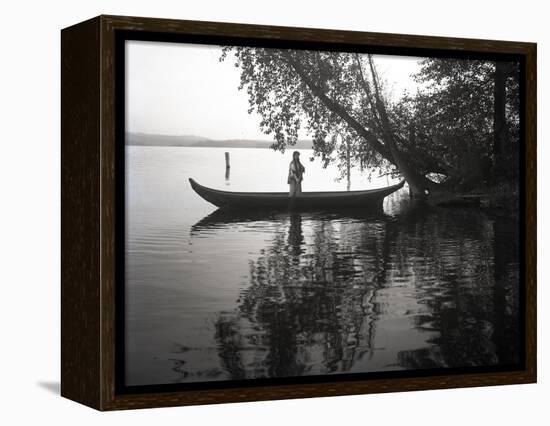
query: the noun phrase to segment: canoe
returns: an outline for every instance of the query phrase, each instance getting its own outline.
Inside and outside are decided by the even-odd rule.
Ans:
[[[288,192],[235,192],[223,191],[206,187],[199,184],[194,179],[190,178],[190,183],[194,191],[205,200],[220,208],[251,209],[267,209],[280,210],[284,209],[297,210],[336,210],[354,208],[380,208],[385,197],[403,187],[405,181],[388,187],[373,190],[351,191],[316,192],[303,192],[299,197],[290,197]]]

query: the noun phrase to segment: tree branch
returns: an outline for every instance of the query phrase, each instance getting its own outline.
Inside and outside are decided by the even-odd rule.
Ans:
[[[372,113],[375,119],[376,124],[381,132],[382,126],[381,121],[375,105],[369,85],[365,79],[364,76],[361,63],[358,55],[356,52],[355,56],[356,64],[358,68],[359,72],[360,81],[359,81],[365,93]]]
[[[288,63],[296,72],[302,80],[316,97],[320,99],[327,108],[339,116],[354,130],[361,136],[379,153],[390,162],[394,164],[394,157],[388,148],[379,141],[376,135],[367,129],[348,113],[343,106],[326,95],[326,94],[320,87],[315,84],[301,65],[292,58],[291,54],[287,52],[283,52],[282,54]]]

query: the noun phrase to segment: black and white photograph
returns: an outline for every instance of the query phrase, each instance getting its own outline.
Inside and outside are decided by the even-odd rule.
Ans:
[[[124,387],[307,378],[440,373],[513,370],[523,363],[522,319],[521,110],[520,63],[496,58],[419,56],[332,50],[127,40],[124,49],[125,89]]]
[[[495,3],[465,0],[453,5],[439,1],[281,0],[268,4],[246,0],[185,2],[138,0],[99,0],[92,2],[22,0],[3,4],[2,47],[2,272],[2,387],[0,424],[111,425],[330,426],[358,423],[416,426],[515,426],[544,424],[549,391],[547,281],[545,242],[550,239],[550,178],[548,137],[550,33],[544,3],[533,0]]]

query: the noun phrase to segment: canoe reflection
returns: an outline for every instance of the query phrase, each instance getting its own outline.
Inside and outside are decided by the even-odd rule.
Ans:
[[[255,222],[290,223],[305,220],[354,220],[358,221],[367,220],[392,220],[392,216],[386,215],[382,209],[376,210],[371,209],[363,211],[355,209],[345,209],[338,211],[323,211],[307,212],[287,211],[265,210],[253,210],[249,211],[230,209],[222,209],[220,208],[200,220],[190,227],[192,236],[208,236],[211,229],[222,229],[234,224],[248,224]]]

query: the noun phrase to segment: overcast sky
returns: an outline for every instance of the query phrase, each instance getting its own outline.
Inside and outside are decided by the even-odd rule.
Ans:
[[[230,56],[224,63],[219,61],[221,48],[217,46],[156,42],[128,41],[126,45],[126,131],[172,135],[193,135],[216,139],[270,139],[259,130],[259,118],[254,114],[248,115],[249,106],[246,92],[238,90],[240,70],[234,66],[234,62]],[[409,75],[418,69],[418,58],[376,55],[375,60],[380,72],[390,85],[395,96],[407,89],[414,93],[416,86]]]

